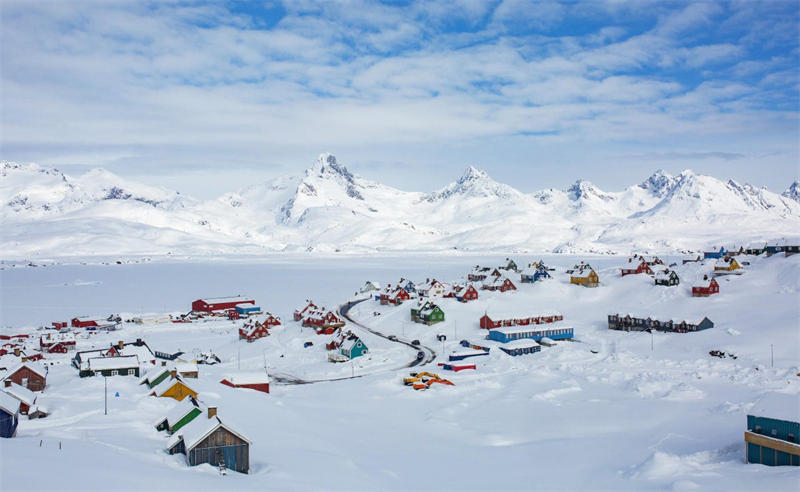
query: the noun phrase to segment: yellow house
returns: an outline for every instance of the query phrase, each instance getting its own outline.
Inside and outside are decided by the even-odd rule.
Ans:
[[[151,396],[164,397],[170,397],[176,400],[180,401],[184,400],[187,396],[191,396],[197,399],[198,393],[192,389],[178,378],[167,378],[151,390]]]
[[[599,277],[593,269],[589,268],[589,269],[582,272],[577,272],[572,276],[570,278],[570,283],[587,287],[597,287],[599,283]]]
[[[738,263],[735,258],[731,258],[730,262],[728,264],[721,266],[715,266],[714,269],[716,271],[732,271],[737,270],[742,268]]]

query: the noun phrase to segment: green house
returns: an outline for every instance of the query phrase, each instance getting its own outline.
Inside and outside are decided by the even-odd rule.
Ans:
[[[147,384],[151,389],[160,383],[171,375],[171,370],[163,366],[161,366],[146,373],[140,381],[140,384]]]
[[[196,400],[190,396],[179,403],[162,419],[157,422],[155,428],[160,431],[166,430],[171,434],[175,432],[190,422],[203,413]]]
[[[432,302],[428,301],[423,304],[411,309],[411,320],[415,322],[427,324],[429,325],[444,321],[445,315],[442,309]]]
[[[348,358],[353,359],[361,356],[368,353],[368,349],[366,345],[358,338],[346,340],[340,347],[340,353]]]
[[[679,285],[679,277],[675,271],[664,271],[656,274],[655,279],[655,285],[672,286]]]
[[[79,373],[79,377],[97,376],[111,377],[114,376],[134,376],[138,377],[140,375],[139,360],[137,356],[133,355],[131,356],[107,357],[96,357],[88,359],[81,367]]]

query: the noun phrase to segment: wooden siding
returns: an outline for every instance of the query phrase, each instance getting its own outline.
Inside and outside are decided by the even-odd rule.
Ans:
[[[249,473],[249,444],[245,441],[220,426],[187,453],[187,459],[192,466],[204,463],[208,463],[214,466],[218,466],[220,458],[226,462],[226,467],[242,473]]]

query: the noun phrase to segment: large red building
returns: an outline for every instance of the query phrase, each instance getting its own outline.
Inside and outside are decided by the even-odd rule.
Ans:
[[[269,380],[268,375],[265,373],[248,373],[231,375],[220,381],[221,384],[236,388],[243,388],[252,389],[266,393],[269,393]]]
[[[250,304],[255,305],[255,301],[249,297],[239,296],[232,297],[208,298],[195,300],[191,305],[192,311],[201,312],[208,312],[231,309],[235,309],[236,305],[243,304]]]

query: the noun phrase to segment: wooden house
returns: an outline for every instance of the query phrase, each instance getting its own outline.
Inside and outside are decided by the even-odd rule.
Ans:
[[[682,264],[684,264],[694,262],[701,262],[702,260],[700,256],[699,255],[695,257],[697,258],[691,259],[692,258],[682,260]]]
[[[140,379],[139,384],[146,384],[149,388],[153,388],[171,376],[173,369],[166,367],[166,361],[163,361],[161,366],[155,368],[150,370]]]
[[[174,433],[203,413],[204,413],[196,399],[191,396],[176,404],[162,419],[157,422],[155,426],[157,430],[162,431],[166,430],[170,434]]]
[[[313,302],[314,301],[307,300],[307,304],[304,308],[300,309],[296,309],[293,314],[294,321],[301,321],[305,317],[306,313],[319,309]]]
[[[429,301],[423,303],[419,303],[411,309],[411,320],[418,323],[423,323],[429,325],[444,321],[445,317],[444,311],[437,305]]]
[[[266,322],[261,322],[256,319],[249,319],[238,330],[240,340],[245,340],[248,342],[252,342],[256,340],[270,335],[269,331],[270,325]],[[270,318],[274,319],[275,318],[270,315]]]
[[[207,463],[213,466],[244,473],[249,473],[249,447],[252,443],[244,437],[242,433],[223,423],[216,413],[216,407],[208,407],[207,418],[199,416],[173,434],[167,444],[167,451],[171,454],[181,453],[186,455],[186,462],[191,466]]]
[[[173,370],[171,377],[164,380],[160,383],[152,388],[149,395],[159,397],[169,397],[182,402],[188,395],[196,399],[198,395],[197,392],[184,383],[176,371]]]
[[[515,340],[507,343],[499,347],[500,350],[511,356],[517,356],[536,353],[541,351],[541,345],[532,339],[523,339],[521,340]]]
[[[197,363],[187,362],[179,362],[175,364],[175,369],[177,372],[177,374],[183,378],[197,379],[199,375],[199,371]]]
[[[373,291],[380,291],[380,285],[378,282],[370,281],[366,281],[364,286],[360,289],[359,293],[367,293]]]
[[[712,278],[709,283],[709,285],[705,287],[701,286],[692,286],[692,297],[707,297],[711,295],[719,293],[719,285],[716,280]]]
[[[113,345],[107,350],[105,355],[108,357],[125,356],[136,356],[141,364],[148,365],[155,365],[156,359],[154,352],[149,347],[141,338],[137,338],[135,342],[126,342],[120,341]]]
[[[420,296],[429,297],[440,297],[444,295],[447,291],[447,287],[441,282],[435,279],[426,279],[425,283],[417,287],[417,292]]]
[[[597,287],[599,284],[599,278],[596,272],[593,269],[589,268],[582,271],[575,272],[571,275],[570,279],[570,283],[587,287]]]
[[[646,273],[647,274],[652,274],[653,272],[649,265],[647,263],[644,258],[641,258],[636,268],[621,268],[621,276]],[[628,261],[631,261],[630,257]]]
[[[747,426],[744,434],[745,446],[745,462],[770,466],[800,466],[800,445],[798,441],[800,437],[800,414],[796,395],[779,393],[767,393],[753,408],[747,416]]]
[[[552,278],[548,272],[546,267],[542,265],[538,265],[534,266],[530,266],[525,269],[521,272],[521,283],[531,283],[546,279],[547,278]]]
[[[251,389],[265,393],[269,393],[269,378],[265,370],[264,372],[260,372],[238,373],[227,376],[219,382],[229,387],[238,388]]]
[[[503,343],[507,343],[514,340],[527,339],[538,341],[545,337],[554,340],[561,340],[572,339],[574,336],[574,329],[570,327],[564,327],[559,324],[553,324],[546,326],[526,326],[504,327],[489,330],[488,339]]]
[[[84,316],[82,317],[76,317],[71,320],[71,326],[74,328],[82,328],[95,327],[99,326],[102,322],[102,320],[93,319],[89,317]]]
[[[368,349],[361,339],[357,337],[343,341],[339,348],[339,353],[351,360],[368,353]]]
[[[47,371],[39,366],[28,362],[23,362],[9,368],[2,379],[6,381],[10,381],[31,391],[43,391],[46,385]]]
[[[718,264],[714,266],[714,274],[720,276],[718,275],[742,274],[744,271],[740,265],[735,258],[731,257],[728,261],[722,260],[724,259],[719,260]]]
[[[664,270],[656,273],[654,279],[655,285],[668,286],[674,286],[679,285],[679,277],[674,270]]]
[[[47,353],[66,353],[71,350],[75,350],[76,346],[75,336],[59,334],[48,333],[45,335],[40,336],[40,351]]]
[[[242,296],[231,296],[229,297],[206,298],[193,301],[191,305],[191,310],[195,312],[202,312],[225,311],[231,309],[236,309],[236,305],[244,305],[249,304],[255,306],[255,302],[253,298]]]
[[[126,376],[130,375],[140,377],[140,363],[138,357],[133,354],[128,356],[97,357],[89,358],[79,372],[79,377],[86,377],[98,375],[106,377],[117,376]]]
[[[19,408],[20,404],[18,400],[2,391],[0,391],[0,438],[10,438],[15,437],[19,419]]]
[[[471,272],[468,273],[467,278],[470,281],[475,282],[482,281],[486,279],[491,269],[488,267],[483,267],[476,265]]]
[[[402,287],[398,286],[393,289],[389,286],[387,288],[380,296],[380,304],[384,305],[388,304],[395,305],[399,305],[411,298],[409,292]]]
[[[693,332],[705,330],[714,327],[714,323],[705,316],[698,324],[687,323],[686,321],[676,322],[672,320],[663,321],[649,317],[645,318],[639,318],[628,315],[621,317],[618,313],[613,315],[608,315],[608,325],[609,329],[624,331],[655,331],[681,333]]]
[[[35,393],[26,388],[7,379],[5,379],[2,391],[18,400],[20,404],[19,407],[19,415],[28,415],[30,410],[34,408],[37,397]]]
[[[507,271],[512,271],[517,272],[519,271],[517,265],[512,259],[506,258],[506,262],[504,266],[498,267]]]
[[[324,308],[321,310],[316,310],[306,314],[302,321],[302,326],[310,327],[314,328],[317,334],[332,334],[338,329],[345,326],[345,322],[330,310],[325,310]]]
[[[483,290],[495,291],[504,292],[513,290],[517,290],[516,287],[513,283],[508,277],[503,276],[499,276],[494,278],[495,279],[490,282],[485,283],[481,286]]]
[[[480,328],[490,330],[495,328],[515,326],[525,326],[551,323],[563,320],[563,315],[557,313],[531,316],[530,315],[516,316],[496,316],[493,318],[486,313],[479,320],[479,324]]]

